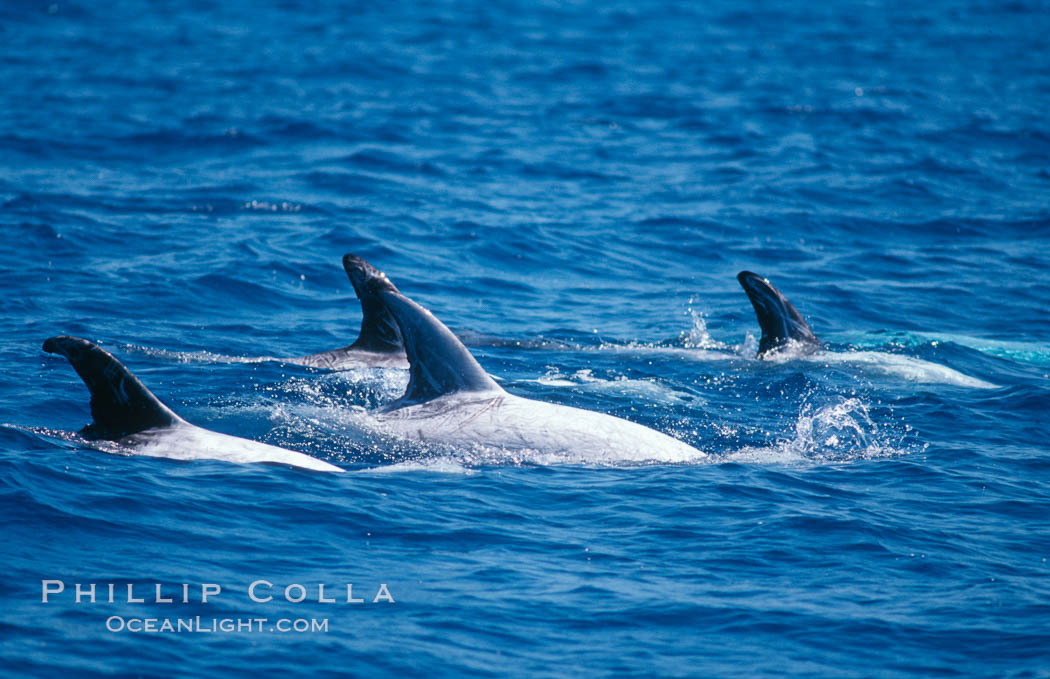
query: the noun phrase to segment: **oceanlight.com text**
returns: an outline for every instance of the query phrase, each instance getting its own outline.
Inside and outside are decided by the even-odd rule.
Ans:
[[[289,633],[327,633],[329,629],[329,619],[299,618],[295,619],[283,618],[274,619],[264,618],[211,618],[199,616],[171,618],[147,618],[111,616],[104,621],[107,631],[114,633]]]

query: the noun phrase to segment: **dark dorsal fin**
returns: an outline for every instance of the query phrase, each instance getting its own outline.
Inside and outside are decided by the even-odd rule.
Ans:
[[[350,253],[343,256],[343,265],[360,301],[363,315],[359,337],[349,348],[382,353],[401,353],[403,349],[402,337],[397,323],[384,301],[379,295],[378,291],[387,291],[398,292],[397,288],[391,283],[384,273],[376,269],[363,259]]]
[[[115,440],[131,434],[149,429],[169,427],[183,421],[161,402],[124,366],[111,355],[97,346],[83,339],[67,336],[60,336],[47,339],[43,345],[44,351],[65,356],[91,392],[90,406],[94,422],[79,432],[87,438]]]
[[[362,308],[362,320],[359,335],[353,344],[337,349],[289,360],[297,364],[326,369],[338,368],[356,351],[368,352],[398,356],[404,353],[399,326],[387,307],[385,301],[377,295],[378,290],[387,289],[397,292],[396,288],[384,274],[359,257],[347,253],[343,258],[344,268],[355,290]]]
[[[502,391],[455,335],[429,311],[399,292],[385,277],[381,276],[364,279],[362,287],[381,298],[399,326],[410,368],[409,384],[403,396],[389,406],[390,409],[425,402],[446,394],[461,392]]]
[[[758,356],[761,357],[793,340],[814,348],[819,347],[820,342],[790,301],[763,277],[749,271],[742,271],[736,276],[747,294],[755,310],[762,332]]]

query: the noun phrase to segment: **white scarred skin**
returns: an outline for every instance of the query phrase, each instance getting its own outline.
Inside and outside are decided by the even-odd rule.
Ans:
[[[342,472],[342,468],[304,454],[249,440],[201,428],[181,421],[172,427],[150,429],[127,436],[116,442],[119,451],[134,454],[185,460],[212,459],[238,463],[250,463],[269,462],[319,471]]]
[[[377,415],[380,430],[410,440],[460,446],[481,445],[511,451],[536,450],[556,456],[595,462],[638,461],[686,462],[708,457],[705,453],[679,440],[639,424],[606,414],[527,399],[498,390],[483,392],[453,393],[419,404],[403,407]]]

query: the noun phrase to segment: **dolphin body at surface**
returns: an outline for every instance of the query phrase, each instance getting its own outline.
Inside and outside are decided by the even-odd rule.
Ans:
[[[240,463],[268,462],[321,471],[343,472],[341,468],[301,453],[201,428],[186,422],[162,403],[124,366],[106,351],[83,339],[60,335],[46,340],[43,346],[44,351],[66,356],[91,393],[90,407],[94,421],[79,432],[85,439],[117,442],[120,452],[178,459],[214,459]]]
[[[827,351],[791,302],[765,278],[748,271],[742,271],[736,276],[753,304],[762,332],[757,358],[774,360],[781,358],[805,360],[814,354],[820,353],[813,359],[825,364],[850,364],[862,366],[870,371],[903,378],[909,381],[924,383],[940,383],[972,388],[997,388],[993,383],[961,373],[951,367],[904,355],[872,351],[855,351],[839,352]]]
[[[358,258],[353,258],[353,263],[348,263],[348,254],[343,260],[343,264],[361,304],[363,316],[359,336],[356,341],[346,347],[302,357],[282,360],[287,363],[331,370],[338,370],[359,367],[383,367],[407,369],[408,365],[398,325],[383,302],[361,283],[363,277],[359,272]],[[386,276],[365,263],[370,275]]]
[[[375,415],[383,431],[406,439],[465,447],[482,447],[513,451],[533,451],[586,462],[621,461],[683,461],[704,458],[706,454],[679,440],[639,424],[597,412],[527,399],[507,393],[485,372],[459,339],[433,314],[399,292],[385,277],[361,258],[349,255],[343,258],[356,287],[381,300],[399,326],[410,368],[410,379],[404,395]]]
[[[748,296],[754,308],[762,333],[757,357],[762,358],[790,346],[797,347],[804,353],[811,353],[821,348],[821,343],[789,300],[766,279],[750,271],[742,271],[736,276]]]

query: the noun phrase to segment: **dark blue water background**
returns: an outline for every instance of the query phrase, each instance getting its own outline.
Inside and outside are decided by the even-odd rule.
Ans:
[[[0,360],[0,651],[6,676],[411,676],[1030,677],[1050,675],[1050,383],[1050,52],[1050,14],[1043,2],[365,3],[283,2],[45,3],[16,0],[0,4]],[[378,444],[359,430],[363,410],[398,396],[405,376],[377,369],[330,373],[240,357],[295,356],[344,345],[355,337],[360,312],[338,260],[347,251],[367,257],[455,329],[510,392],[623,416],[677,436],[712,454],[710,464],[628,464]],[[86,390],[65,361],[40,352],[42,339],[63,332],[100,341],[191,422],[309,453],[352,470],[343,476],[214,461],[184,462],[99,453],[70,434],[89,421]],[[754,361],[758,324],[733,275],[743,268],[764,273],[794,301],[830,350],[809,360]],[[328,618],[328,633],[138,634],[106,631],[107,616]],[[210,604],[74,604],[70,592],[41,604],[41,579],[154,587],[219,582],[225,592]],[[371,595],[385,582],[397,603],[318,604],[317,583]],[[252,604],[244,588],[259,577],[275,582],[275,602]],[[283,601],[280,586],[306,584],[306,603]]]

